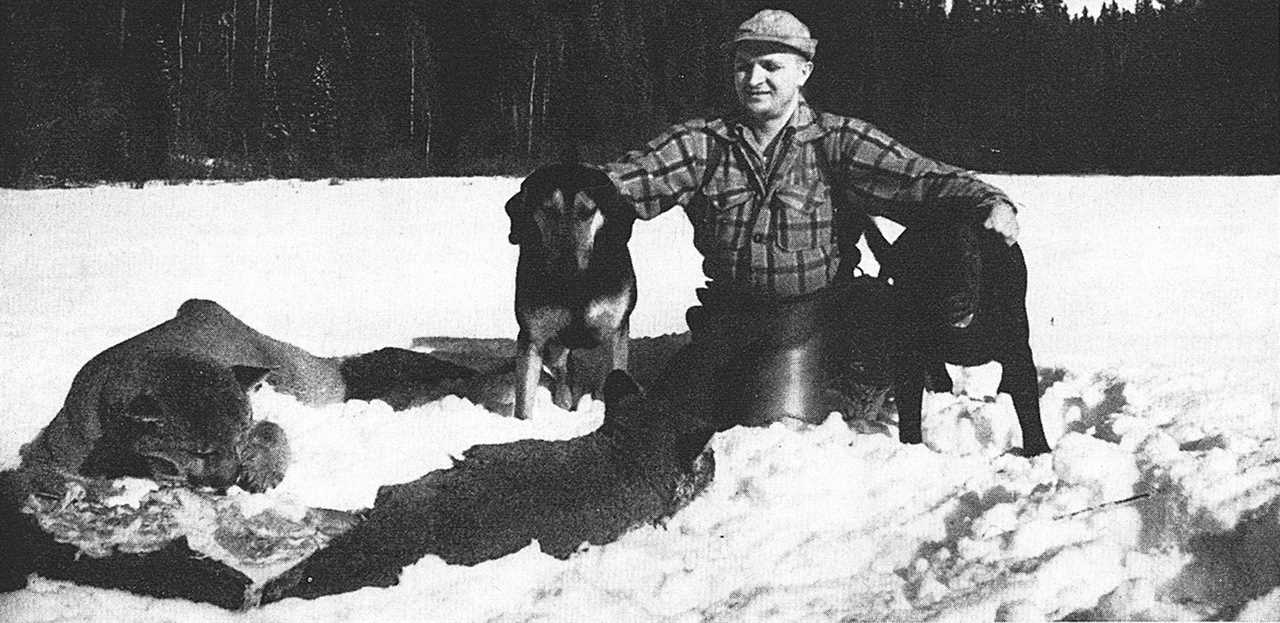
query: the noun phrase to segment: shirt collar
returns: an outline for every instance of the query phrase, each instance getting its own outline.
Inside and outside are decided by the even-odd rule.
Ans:
[[[818,122],[818,115],[808,104],[802,95],[798,95],[799,99],[797,108],[788,122],[786,127],[793,128],[795,140],[799,142],[806,142],[817,138],[823,135],[825,131]],[[720,127],[712,127],[713,131],[728,140],[733,141],[740,135],[741,128],[745,125],[743,117],[740,113],[725,120],[724,125],[716,124]]]

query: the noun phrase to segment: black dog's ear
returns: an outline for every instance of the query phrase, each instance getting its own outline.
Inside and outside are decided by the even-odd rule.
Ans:
[[[535,227],[532,221],[532,217],[525,205],[523,190],[513,196],[505,203],[505,210],[510,220],[510,229],[508,239],[510,244],[519,245],[524,241],[536,239],[536,234],[531,231]]]

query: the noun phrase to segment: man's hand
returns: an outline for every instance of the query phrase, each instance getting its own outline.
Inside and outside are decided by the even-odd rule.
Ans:
[[[1016,217],[1016,212],[1013,205],[1004,201],[1002,201],[993,206],[988,217],[983,223],[984,227],[1002,235],[1007,245],[1011,246],[1016,243],[1019,232],[1019,227]]]

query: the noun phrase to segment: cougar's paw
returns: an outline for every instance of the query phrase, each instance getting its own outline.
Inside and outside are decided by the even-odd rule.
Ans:
[[[714,478],[716,465],[714,451],[708,447],[703,450],[692,462],[690,471],[678,478],[673,498],[673,513],[686,505],[709,485]]]
[[[287,438],[283,429],[273,422],[258,422],[250,432],[241,450],[241,464],[237,484],[245,490],[257,493],[277,486],[284,478],[291,456]]]

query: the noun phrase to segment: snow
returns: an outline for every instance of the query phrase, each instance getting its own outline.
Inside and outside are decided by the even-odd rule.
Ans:
[[[405,569],[399,585],[306,601],[293,599],[245,612],[34,578],[28,590],[0,595],[0,618],[6,621],[660,620],[664,621],[971,620],[1280,618],[1280,342],[1280,178],[988,177],[1020,201],[1033,342],[1039,366],[1057,371],[1040,404],[1055,453],[1029,460],[1004,453],[1020,435],[1007,395],[988,402],[999,376],[990,369],[955,370],[965,395],[930,395],[926,402],[926,446],[903,447],[886,435],[854,433],[836,417],[820,425],[779,424],[763,429],[734,429],[715,437],[717,476],[708,489],[672,519],[559,561],[530,548],[474,567],[450,566],[431,556]],[[294,181],[0,192],[0,467],[16,466],[19,447],[55,414],[78,367],[99,351],[169,317],[186,297],[213,298],[258,330],[327,356],[409,344],[416,335],[513,336],[512,287],[516,249],[508,245],[503,203],[519,184],[513,177],[333,182]],[[253,396],[257,416],[280,423],[290,435],[296,462],[274,496],[308,505],[354,509],[371,504],[378,485],[409,480],[443,466],[474,443],[578,436],[600,425],[604,406],[589,400],[574,414],[554,408],[545,392],[529,422],[502,418],[454,396],[402,413],[375,401],[310,408],[268,389]],[[687,224],[678,212],[637,226],[634,244],[641,299],[632,321],[634,336],[677,332],[700,278]]]

